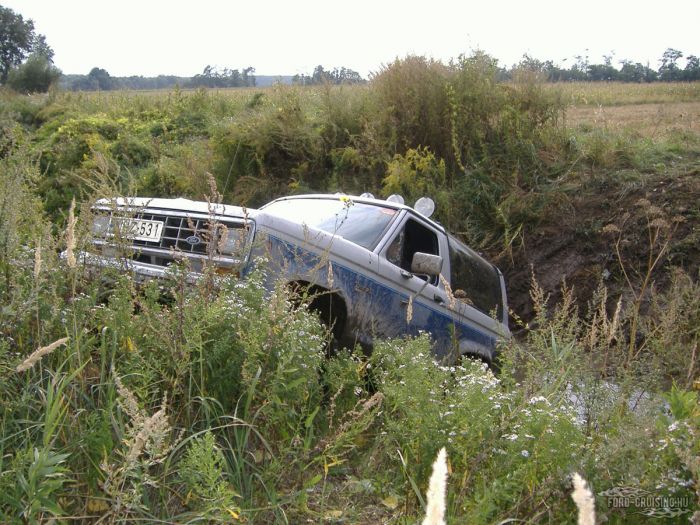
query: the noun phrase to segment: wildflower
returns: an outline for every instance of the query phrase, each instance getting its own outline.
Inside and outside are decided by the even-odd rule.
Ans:
[[[650,226],[659,229],[667,229],[670,227],[668,223],[665,219],[659,217],[650,222]]]
[[[607,225],[602,229],[602,233],[606,234],[610,234],[621,233],[621,231],[619,227],[612,223]]]
[[[439,276],[440,281],[443,285],[448,298],[448,303],[451,308],[455,308],[456,302],[456,298],[449,283],[441,272]]]
[[[21,372],[25,371],[33,367],[36,362],[40,361],[42,357],[49,354],[59,347],[67,343],[70,338],[66,337],[54,342],[44,347],[38,349],[30,355],[27,359],[17,366],[16,371]]]
[[[228,234],[229,230],[225,224],[219,224],[217,249],[220,254],[225,248],[226,243],[228,239]],[[235,247],[238,249],[238,246]]]
[[[595,504],[593,495],[588,486],[586,480],[581,477],[578,473],[574,473],[572,479],[574,490],[571,497],[578,509],[578,525],[595,525]]]
[[[37,246],[35,252],[34,266],[33,275],[35,281],[39,278],[41,270],[42,261],[41,254],[42,256],[41,247],[41,238],[39,238],[37,242]]]
[[[149,439],[160,439],[169,432],[169,427],[168,419],[166,414],[165,405],[151,416],[143,421],[143,425],[135,436],[127,454],[127,459],[129,463],[135,462],[139,457],[143,451]]]
[[[334,286],[334,280],[333,267],[331,262],[329,260],[327,267],[327,281],[328,287],[332,289]]]
[[[522,450],[521,452],[521,456],[528,458],[530,455],[529,451],[527,450]]]
[[[647,212],[648,216],[662,216],[664,215],[664,211],[660,208],[652,205],[653,206],[648,207]]]
[[[133,419],[139,419],[140,410],[134,394],[123,384],[120,377],[112,370],[117,391],[120,397],[120,404],[127,414]]]
[[[74,212],[75,210],[75,199],[73,199],[70,206],[67,226],[65,234],[66,242],[66,259],[67,263],[70,268],[75,268],[77,264],[74,252],[76,246],[75,233],[75,228],[76,220]]]
[[[441,448],[433,465],[427,493],[427,498],[426,515],[421,525],[445,525],[444,515],[446,507],[447,471],[447,456],[445,448]]]

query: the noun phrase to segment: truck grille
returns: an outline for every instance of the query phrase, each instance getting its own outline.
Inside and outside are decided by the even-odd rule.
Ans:
[[[173,249],[185,253],[207,254],[210,242],[218,242],[219,235],[218,225],[223,224],[229,229],[242,227],[241,223],[226,222],[217,220],[213,222],[211,219],[193,218],[182,216],[170,216],[148,213],[139,213],[133,218],[156,221],[160,221],[164,223],[163,233],[159,242],[155,242],[140,240],[132,240],[133,246],[154,247],[168,250]],[[197,244],[186,241],[195,237],[200,240]]]
[[[148,210],[130,213],[120,210],[106,213],[110,217],[109,232],[105,240],[112,238],[119,229],[119,221],[130,220],[159,221],[163,223],[162,233],[159,240],[127,239],[127,244],[135,249],[128,257],[137,261],[160,266],[168,266],[178,255],[195,255],[199,259],[215,255],[222,265],[226,259],[238,259],[244,251],[247,237],[247,225],[244,219],[201,216],[192,216],[181,212],[169,211],[159,213]],[[239,232],[240,246],[236,246],[235,253],[219,253],[218,244],[226,232],[230,235],[232,231]],[[100,244],[105,242],[97,237],[96,241]]]

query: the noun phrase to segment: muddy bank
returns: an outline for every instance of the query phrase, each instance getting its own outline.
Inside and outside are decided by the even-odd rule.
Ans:
[[[544,290],[552,295],[552,302],[560,299],[562,284],[573,287],[580,306],[584,308],[602,279],[613,295],[630,294],[615,248],[617,240],[625,268],[633,284],[640,282],[646,272],[650,255],[655,258],[667,238],[670,242],[667,250],[652,274],[657,289],[662,289],[669,283],[669,269],[679,267],[696,278],[700,267],[700,159],[687,159],[677,165],[669,165],[666,174],[638,174],[632,182],[613,183],[598,176],[582,184],[574,191],[562,190],[563,199],[555,208],[549,209],[539,224],[525,227],[520,243],[512,255],[501,254],[496,260],[506,277],[511,310],[527,321],[533,313],[529,292],[533,275]],[[654,243],[649,239],[659,225],[663,226]],[[664,220],[668,228],[660,222],[654,223],[656,219]],[[617,176],[609,180],[625,179]]]

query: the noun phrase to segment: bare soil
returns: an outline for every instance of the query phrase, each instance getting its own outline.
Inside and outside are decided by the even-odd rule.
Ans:
[[[700,158],[685,158],[670,166],[664,174],[636,174],[631,183],[624,183],[625,176],[593,178],[564,192],[567,197],[546,215],[539,225],[531,227],[523,233],[522,243],[511,257],[501,256],[499,264],[506,277],[510,308],[523,319],[529,320],[533,313],[529,292],[533,276],[544,290],[552,295],[553,302],[559,298],[563,282],[573,288],[579,304],[585,306],[602,279],[613,294],[629,294],[615,251],[616,234],[606,234],[602,229],[610,223],[620,227],[622,259],[633,281],[644,274],[650,250],[648,216],[643,199],[663,212],[662,216],[669,224],[670,248],[662,263],[653,274],[656,285],[662,289],[668,283],[670,267],[679,267],[697,278],[700,267]]]

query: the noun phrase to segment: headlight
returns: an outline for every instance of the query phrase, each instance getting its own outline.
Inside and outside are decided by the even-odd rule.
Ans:
[[[92,225],[92,234],[96,237],[106,237],[109,232],[110,234],[110,216],[106,215],[97,215],[94,219]]]
[[[223,254],[232,255],[238,252],[244,247],[246,230],[242,228],[231,228],[226,230],[219,242],[219,251]]]

